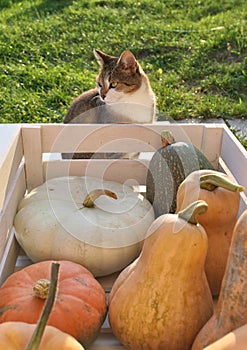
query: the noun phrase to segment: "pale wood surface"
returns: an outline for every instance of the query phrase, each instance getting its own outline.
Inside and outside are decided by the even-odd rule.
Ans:
[[[28,126],[23,127],[22,130],[23,147],[24,151],[26,168],[26,173],[27,189],[29,190],[40,185],[44,182],[42,162],[42,156],[41,133],[41,126],[36,125],[32,126]]]
[[[20,162],[23,156],[22,146],[21,141],[21,126],[16,125],[12,125],[0,124],[0,210],[2,209],[4,201],[7,195],[12,182]]]
[[[149,152],[161,147],[160,136],[160,132],[164,129],[172,131],[176,140],[181,141],[193,142],[194,145],[201,149],[204,130],[204,125],[173,124],[157,123],[156,124],[134,125],[86,125],[67,125],[65,126],[61,124],[57,125],[42,125],[42,136],[43,152],[47,153],[52,152],[76,152],[142,152]]]
[[[130,186],[135,185],[144,185],[146,181],[146,178],[149,161],[147,160],[140,160],[135,160],[77,160],[73,162],[69,161],[44,161],[44,170],[45,178],[48,179],[56,177],[63,175],[64,176],[90,176],[99,177],[105,180],[118,182],[125,183]]]
[[[225,163],[230,170],[233,175],[238,182],[240,184],[245,187],[245,193],[247,196],[247,152],[244,148],[236,138],[230,131],[229,129],[225,127],[222,142],[222,146],[221,155]]]
[[[219,159],[221,146],[223,134],[223,129],[219,126],[217,126],[209,124],[210,125],[205,125],[204,133],[203,138],[203,142],[202,151],[210,161],[217,170]]]
[[[16,260],[17,259],[20,248],[15,238],[14,231],[13,229],[12,229],[6,243],[4,252],[1,258],[0,263],[0,287],[2,284],[10,274],[14,272],[15,268]]]
[[[24,196],[26,188],[25,187],[26,184],[25,181],[24,167],[23,166],[18,169],[15,180],[14,180],[10,189],[7,196],[3,206],[3,210],[0,213],[0,262],[9,237],[9,235],[13,225],[13,221],[15,216],[18,204]]]

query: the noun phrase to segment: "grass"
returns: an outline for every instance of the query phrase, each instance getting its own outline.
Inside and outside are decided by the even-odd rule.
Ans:
[[[98,66],[93,55],[93,48],[97,48],[114,55],[120,54],[122,50],[129,49],[133,51],[148,74],[157,98],[160,119],[167,115],[176,120],[184,118],[247,118],[247,0],[180,0],[160,1],[146,0],[137,2],[130,0],[93,0],[89,1],[79,0],[25,0],[21,1],[1,0],[0,5],[0,123],[41,122],[61,122],[73,98],[88,89],[94,87]]]

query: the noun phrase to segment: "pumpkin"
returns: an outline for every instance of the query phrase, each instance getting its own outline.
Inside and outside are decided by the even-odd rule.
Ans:
[[[230,332],[246,324],[247,324],[247,272],[247,208],[239,217],[234,228],[231,246],[230,247],[225,273],[223,278],[219,296],[213,315],[203,327],[200,331],[195,339],[192,350],[198,350],[203,348],[221,338]]]
[[[35,324],[30,324],[22,322],[7,322],[0,324],[0,350],[26,350],[26,346],[34,331],[36,326]],[[74,338],[66,333],[63,332],[52,326],[46,326],[46,328],[40,345],[39,350],[49,350],[53,349],[66,350],[84,350],[83,346]]]
[[[46,260],[69,260],[81,264],[93,273],[95,277],[107,275],[120,270],[126,266],[136,258],[140,252],[147,229],[155,218],[151,204],[144,197],[127,186],[122,184],[91,177],[61,177],[52,179],[31,191],[20,203],[14,222],[17,240],[30,259],[34,262]]]
[[[199,213],[203,213],[208,206],[202,200],[194,203],[183,211],[177,214],[165,214],[156,219],[149,228],[140,256],[131,264],[121,272],[114,283],[109,296],[109,320],[111,328],[116,337],[129,349],[154,349],[189,350],[196,335],[212,314],[213,310],[212,298],[204,270],[204,265],[207,249],[207,236],[205,230],[197,222],[196,218]]]
[[[177,209],[178,211],[184,208],[190,203],[198,199],[206,201],[208,205],[208,209],[206,213],[198,218],[199,223],[203,226],[207,233],[209,242],[209,246],[206,260],[205,269],[206,275],[208,279],[212,294],[216,296],[219,294],[221,284],[225,269],[233,231],[237,218],[240,201],[240,192],[244,188],[232,181],[228,176],[221,172],[210,170],[198,170],[188,175],[184,181],[180,185],[177,194]]]
[[[161,134],[162,143],[162,147],[155,152],[150,161],[146,181],[146,197],[153,206],[156,218],[157,217],[165,213],[174,213],[176,209],[176,196],[179,185],[185,178],[190,173],[198,169],[213,169],[212,165],[200,150],[190,143],[184,142],[175,142],[172,134],[168,131],[164,130]]]
[[[247,324],[246,324],[242,326],[233,331],[228,333],[224,336],[212,344],[204,348],[204,350],[246,350],[247,338]]]
[[[48,295],[45,305],[37,325],[24,323],[25,322],[7,322],[0,324],[0,350],[30,350],[34,349],[45,350],[57,349],[64,350],[81,350],[85,349],[76,340],[76,339],[52,326],[47,326],[47,322],[54,303],[57,290],[58,273],[60,265],[57,263],[52,263],[51,270],[51,278]]]
[[[104,290],[99,283],[90,272],[81,265],[68,261],[60,261],[60,269],[58,283],[58,290],[55,303],[52,310],[47,324],[55,327],[64,332],[69,334],[75,338],[84,346],[92,343],[97,336],[106,315],[106,299]],[[52,261],[45,261],[30,265],[17,272],[10,275],[0,288],[0,323],[11,321],[22,322],[33,324],[37,323],[43,308],[49,288],[49,272]]]

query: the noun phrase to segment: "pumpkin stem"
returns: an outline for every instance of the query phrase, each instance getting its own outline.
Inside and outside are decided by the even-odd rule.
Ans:
[[[206,202],[202,200],[199,200],[194,202],[189,205],[184,209],[179,212],[178,213],[178,217],[183,219],[189,223],[192,224],[196,225],[198,222],[196,218],[198,214],[199,215],[200,215],[206,212],[208,208],[208,206]]]
[[[34,332],[25,350],[37,350],[39,347],[47,322],[53,306],[55,300],[57,288],[58,278],[58,273],[60,265],[59,263],[52,263],[51,268],[51,281],[48,296],[42,313]]]
[[[229,179],[225,177],[220,174],[208,174],[206,175],[202,175],[200,178],[200,187],[201,189],[205,189],[209,191],[213,191],[216,187],[221,187],[230,191],[235,192],[240,192],[244,190],[244,187],[233,182]]]
[[[175,143],[175,141],[174,137],[171,132],[167,130],[163,130],[161,133],[162,148],[164,148],[168,145],[174,143]]]
[[[94,201],[99,197],[102,195],[106,195],[114,199],[117,199],[117,194],[109,190],[99,189],[94,189],[96,190],[92,190],[86,197],[83,203],[83,206],[89,208],[93,207],[95,206]]]
[[[49,280],[45,279],[41,279],[37,281],[36,281],[33,287],[33,291],[36,298],[37,297],[41,299],[47,299],[50,285],[51,282]]]

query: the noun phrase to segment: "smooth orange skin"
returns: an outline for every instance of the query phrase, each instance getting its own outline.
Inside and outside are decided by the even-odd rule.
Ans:
[[[246,350],[247,340],[247,324],[246,324],[242,326],[233,331],[228,333],[223,337],[218,340],[212,344],[203,349],[204,350]]]
[[[36,325],[22,322],[7,322],[0,324],[0,350],[25,350],[26,347],[35,329]],[[39,348],[39,350],[49,350],[53,349],[64,350],[84,350],[84,348],[76,339],[52,326],[46,326]]]
[[[113,286],[109,298],[109,320],[113,333],[124,345],[127,349],[136,350],[156,350],[160,349],[179,350],[190,350],[195,336],[212,314],[213,310],[212,298],[204,270],[204,265],[207,248],[207,237],[203,228],[199,225],[192,225],[181,219],[175,214],[166,214],[156,219],[148,231],[141,254],[135,261],[122,271]]]
[[[54,305],[47,323],[76,338],[79,342],[85,346],[93,342],[96,337],[105,318],[106,314],[106,298],[104,290],[91,273],[81,265],[68,261],[59,261],[60,267],[58,282],[58,291]],[[44,261],[29,266],[9,276],[0,289],[0,323],[11,321],[19,321],[33,324],[37,323],[44,307],[45,299],[36,298],[33,292],[33,286],[40,278],[50,279],[50,270],[52,261]]]
[[[200,189],[199,179],[201,175],[212,174],[220,174],[226,177],[226,175],[217,171],[209,170],[199,170],[190,174],[180,185],[177,194],[177,212],[196,200],[204,200],[208,205],[208,209],[206,213],[198,217],[198,222],[203,226],[207,233],[208,237],[208,251],[205,266],[205,270],[209,283],[210,288],[213,295],[216,296],[219,294],[221,284],[225,269],[233,232],[234,226],[237,220],[240,200],[240,194],[237,192],[233,192],[220,187],[217,187],[214,191],[209,191],[205,189]]]
[[[232,242],[230,249],[225,272],[217,304],[213,315],[203,327],[198,334],[192,346],[192,350],[200,350],[218,340],[230,332],[246,324],[247,324],[247,292],[247,258],[247,208],[239,218],[234,228]]]

